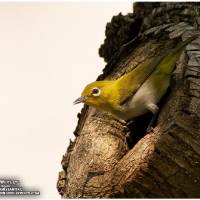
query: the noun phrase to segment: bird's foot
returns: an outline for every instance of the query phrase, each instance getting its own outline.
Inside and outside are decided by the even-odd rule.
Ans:
[[[127,120],[126,121],[127,126],[133,122],[134,120],[134,118]]]
[[[114,119],[120,123],[125,126],[126,125],[126,121],[125,121],[114,116],[113,117]]]
[[[155,133],[153,127],[149,126],[148,125],[146,132],[148,134],[151,132]]]

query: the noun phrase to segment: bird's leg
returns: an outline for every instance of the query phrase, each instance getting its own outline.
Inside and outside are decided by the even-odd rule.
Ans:
[[[149,104],[148,107],[148,108],[153,114],[153,115],[149,124],[146,131],[148,133],[152,132],[150,131],[154,132],[153,129],[152,125],[157,115],[159,109],[158,109],[157,105],[153,104]]]

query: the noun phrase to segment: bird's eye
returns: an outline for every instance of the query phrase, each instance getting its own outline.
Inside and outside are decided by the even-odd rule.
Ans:
[[[95,87],[92,89],[92,92],[93,96],[99,96],[101,92],[99,88]]]

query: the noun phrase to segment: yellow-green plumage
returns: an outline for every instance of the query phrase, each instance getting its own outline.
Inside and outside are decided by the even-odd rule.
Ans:
[[[119,118],[124,120],[128,120],[134,117],[139,116],[149,111],[150,111],[154,114],[156,114],[158,110],[156,104],[162,97],[166,91],[170,83],[172,73],[174,69],[177,60],[181,54],[187,44],[196,39],[198,37],[193,36],[182,43],[176,48],[169,53],[159,57],[153,58],[135,68],[135,69],[115,81],[98,81],[88,84],[82,92],[82,96],[75,101],[74,104],[82,102],[88,105],[105,110],[111,113]]]

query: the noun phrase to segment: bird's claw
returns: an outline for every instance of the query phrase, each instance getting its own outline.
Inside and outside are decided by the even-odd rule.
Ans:
[[[148,134],[151,132],[155,133],[154,132],[154,131],[153,127],[149,126],[148,125],[146,132]]]

